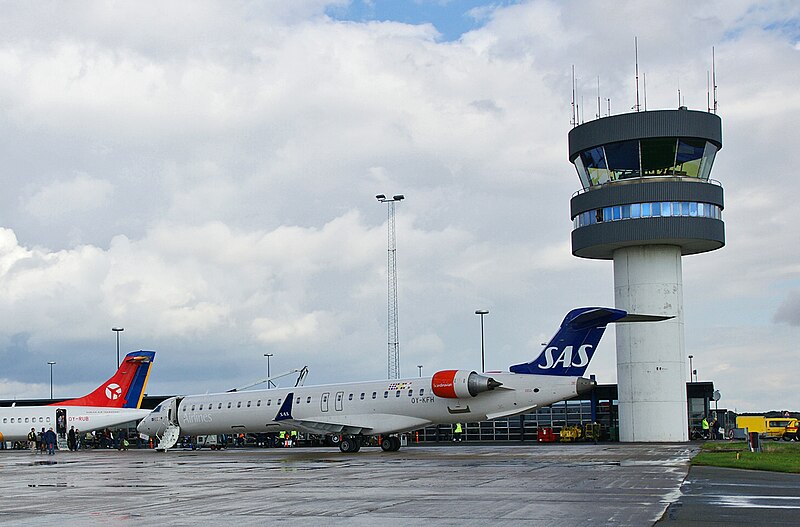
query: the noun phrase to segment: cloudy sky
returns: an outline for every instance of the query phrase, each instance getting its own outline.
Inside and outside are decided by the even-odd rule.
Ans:
[[[597,81],[614,114],[630,111],[635,102],[634,37],[638,37],[640,71],[646,77],[648,109],[677,108],[678,100],[695,111],[707,109],[707,79],[714,47],[723,143],[711,175],[725,186],[726,248],[683,259],[686,347],[702,380],[712,380],[723,395],[719,405],[740,410],[799,409],[800,269],[796,204],[800,183],[788,161],[797,150],[800,115],[800,6],[793,1],[644,2],[425,0],[320,0],[208,1],[179,2],[0,2],[0,398],[36,398],[49,396],[49,361],[54,361],[54,396],[79,396],[109,376],[117,361],[113,326],[122,326],[121,350],[157,350],[149,394],[226,390],[265,377],[269,352],[273,373],[309,365],[308,384],[385,378],[386,372],[386,207],[374,200],[377,193],[406,195],[396,212],[401,371],[408,376],[454,367],[480,369],[480,323],[473,310],[486,308],[486,369],[501,369],[533,357],[572,306],[613,304],[612,264],[571,256],[569,199],[581,186],[567,155],[574,64],[582,114],[595,119]],[[591,367],[600,382],[616,382],[613,332],[608,333]]]

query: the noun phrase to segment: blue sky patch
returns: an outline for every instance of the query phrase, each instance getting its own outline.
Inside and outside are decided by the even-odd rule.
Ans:
[[[346,7],[332,7],[327,10],[327,15],[336,20],[344,20],[357,22],[378,21],[392,21],[415,25],[427,23],[434,25],[441,35],[441,41],[456,41],[465,33],[481,27],[487,20],[483,14],[498,7],[519,3],[519,0],[498,0],[494,1],[478,0],[354,0]]]

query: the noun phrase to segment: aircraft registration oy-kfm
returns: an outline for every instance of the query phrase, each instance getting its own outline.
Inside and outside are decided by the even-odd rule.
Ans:
[[[509,372],[485,374],[467,370],[442,370],[429,377],[288,388],[283,388],[173,397],[162,402],[137,427],[142,436],[160,438],[157,449],[162,451],[172,447],[181,435],[201,435],[255,433],[286,431],[340,436],[339,448],[344,452],[357,452],[368,436],[380,436],[383,451],[397,451],[401,443],[397,434],[437,424],[475,422],[517,415],[585,393],[594,387],[594,381],[583,377],[608,323],[661,321],[671,317],[629,314],[617,309],[588,307],[571,310],[566,316],[556,334],[533,361],[511,366]]]
[[[0,408],[0,441],[25,441],[32,427],[38,432],[43,428],[55,427],[56,434],[65,435],[71,425],[84,432],[117,426],[132,421],[138,421],[150,413],[149,409],[139,409],[155,355],[155,351],[135,351],[127,354],[114,375],[88,395],[44,406],[16,406]]]

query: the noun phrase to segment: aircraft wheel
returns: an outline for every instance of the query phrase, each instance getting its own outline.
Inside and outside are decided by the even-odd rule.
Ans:
[[[341,443],[342,436],[338,434],[331,434],[326,437],[326,439],[330,446],[337,446]]]
[[[390,451],[399,451],[400,447],[401,447],[400,438],[396,436],[395,436],[390,437],[390,438],[392,445],[392,450]]]
[[[346,436],[341,439],[339,446],[341,452],[346,453],[351,453],[359,451],[359,446],[356,438],[350,436]]]
[[[390,436],[384,436],[382,439],[381,444],[381,448],[384,452],[388,452],[393,451],[392,449],[393,443]]]

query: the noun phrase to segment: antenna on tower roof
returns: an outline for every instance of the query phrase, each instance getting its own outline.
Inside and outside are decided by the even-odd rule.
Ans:
[[[640,112],[639,93],[639,84],[638,61],[638,37],[635,37],[635,70],[636,92],[636,101],[635,108],[636,112]]]
[[[712,45],[712,75],[713,97],[713,113],[716,114],[718,109],[717,92],[717,88],[715,72],[715,50]]]
[[[575,89],[575,68],[572,64],[572,104],[571,102],[572,112],[571,123],[573,127],[577,126],[576,110]]]
[[[646,87],[646,73],[642,72],[643,88],[643,93],[644,111],[647,111]]]
[[[596,117],[598,120],[601,116],[601,107],[600,86],[600,78],[598,74],[597,81],[597,103],[598,105]]]

